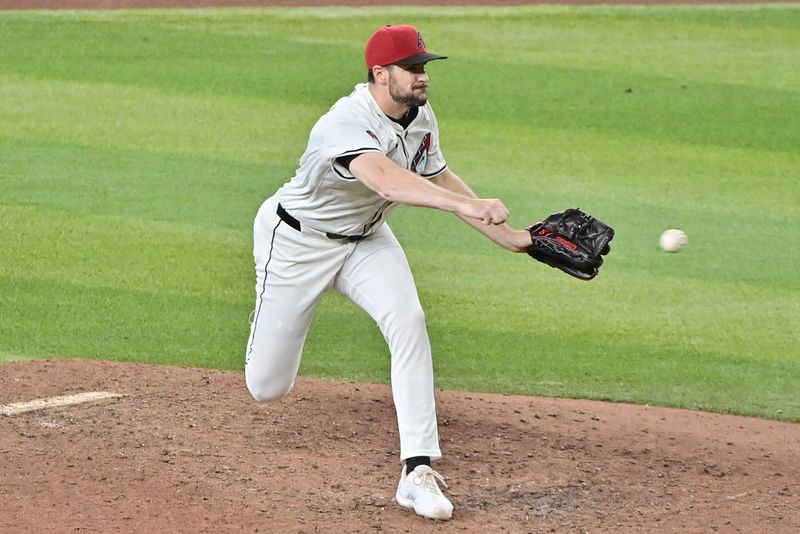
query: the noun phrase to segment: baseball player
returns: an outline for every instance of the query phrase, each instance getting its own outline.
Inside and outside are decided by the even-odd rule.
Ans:
[[[398,504],[431,519],[450,519],[453,507],[438,485],[444,478],[431,468],[431,461],[441,457],[436,417],[431,349],[424,317],[407,259],[386,221],[399,203],[450,211],[497,244],[513,252],[524,252],[531,244],[530,233],[507,226],[508,210],[500,200],[480,198],[450,169],[441,151],[437,121],[428,100],[427,62],[447,58],[427,51],[422,35],[413,26],[398,25],[379,28],[366,43],[365,56],[369,82],[356,85],[352,93],[338,101],[313,127],[296,175],[260,206],[254,223],[254,254],[256,273],[256,301],[246,353],[246,385],[256,401],[277,399],[291,390],[298,370],[304,343],[315,310],[324,291],[334,287],[371,315],[384,335],[391,354],[391,385],[399,432],[402,469],[396,495]]]

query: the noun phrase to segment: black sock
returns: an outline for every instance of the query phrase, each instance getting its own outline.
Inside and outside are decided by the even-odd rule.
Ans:
[[[424,465],[431,466],[431,462],[430,457],[424,456],[417,456],[406,459],[406,474],[409,474],[414,471],[415,468],[420,465]]]

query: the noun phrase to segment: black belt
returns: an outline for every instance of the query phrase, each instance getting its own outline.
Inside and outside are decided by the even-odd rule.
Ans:
[[[279,203],[277,207],[277,214],[281,220],[282,220],[297,231],[301,231],[301,226],[299,221],[292,216],[284,209],[280,203]]]
[[[277,209],[277,214],[281,220],[282,220],[297,231],[301,231],[301,226],[300,222],[285,210],[279,202]],[[330,239],[335,240],[343,240],[349,242],[356,242],[365,239],[369,235],[362,235],[350,236],[327,232],[325,235]]]
[[[358,242],[370,236],[367,235],[360,235],[350,236],[332,233],[330,232],[326,232],[326,236],[330,239],[335,240],[343,240],[349,242]]]

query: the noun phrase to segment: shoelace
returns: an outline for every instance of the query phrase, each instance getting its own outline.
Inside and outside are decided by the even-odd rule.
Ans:
[[[423,470],[421,474],[416,474],[416,470],[413,475],[414,483],[420,485],[424,488],[436,494],[441,494],[441,491],[436,481],[438,480],[446,488],[448,487],[442,475],[430,468]]]

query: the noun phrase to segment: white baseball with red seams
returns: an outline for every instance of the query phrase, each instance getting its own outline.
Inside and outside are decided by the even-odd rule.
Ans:
[[[659,244],[663,251],[673,253],[678,252],[684,248],[688,242],[688,237],[684,231],[677,229],[668,229],[662,233],[659,239]]]

